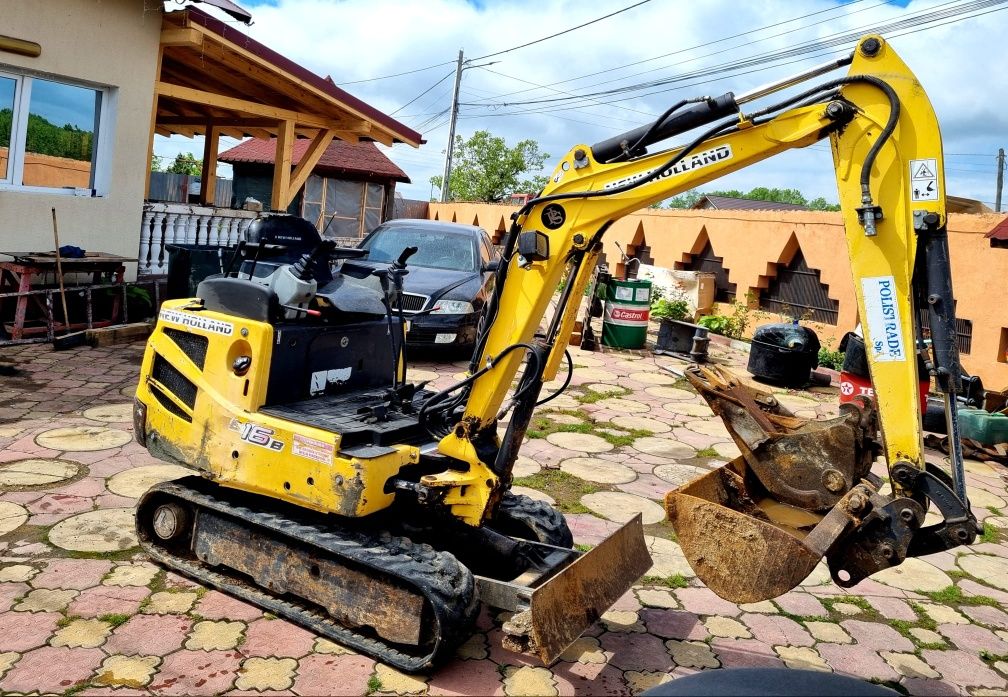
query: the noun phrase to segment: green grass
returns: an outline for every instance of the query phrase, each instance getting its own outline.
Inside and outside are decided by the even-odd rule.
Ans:
[[[573,395],[578,402],[582,404],[592,404],[605,399],[620,397],[631,394],[631,390],[621,387],[614,387],[605,391],[599,391],[589,388],[583,388],[583,393],[579,395]]]
[[[555,507],[566,513],[585,513],[590,511],[579,502],[582,496],[600,491],[600,488],[580,478],[559,470],[542,470],[538,473],[525,477],[519,477],[514,480],[515,485],[531,488],[548,493],[557,502]]]
[[[985,508],[992,514],[997,516],[1001,516],[1002,514],[1000,509],[992,505],[989,505]]]
[[[368,680],[367,687],[367,694],[369,695],[382,690],[383,686],[380,678],[376,674],[370,676]]]
[[[954,605],[985,605],[999,607],[1000,603],[993,598],[981,595],[965,595],[958,586],[952,585],[939,591],[933,592],[922,592],[932,600],[939,603]]]
[[[709,458],[718,457],[718,452],[712,447],[708,447],[697,450],[696,457],[707,457]]]
[[[574,549],[575,549],[583,553],[586,553],[595,547],[587,544],[579,543],[574,544]]]
[[[981,649],[979,653],[980,658],[984,661],[991,664],[1001,661],[1008,661],[1008,654],[995,654],[985,649]]]
[[[995,543],[999,542],[1001,535],[1000,531],[992,524],[986,521],[983,524],[983,529],[979,539],[980,542],[989,543]]]
[[[63,628],[67,626],[73,622],[81,618],[76,615],[64,615],[58,620],[57,625],[59,628]]]
[[[677,573],[667,577],[661,576],[656,576],[648,575],[641,578],[640,583],[644,585],[657,586],[664,586],[675,589],[688,587],[690,582],[681,574]]]
[[[130,619],[130,615],[121,613],[110,613],[99,616],[99,620],[110,624],[113,629],[125,623]]]

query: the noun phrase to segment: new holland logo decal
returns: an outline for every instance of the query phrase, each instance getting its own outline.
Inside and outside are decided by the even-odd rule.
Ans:
[[[730,145],[725,144],[697,153],[685,157],[672,167],[665,170],[659,175],[658,179],[674,176],[695,170],[700,169],[731,159],[734,155]],[[608,190],[628,185],[652,174],[655,170],[651,170],[605,184],[603,189]]]

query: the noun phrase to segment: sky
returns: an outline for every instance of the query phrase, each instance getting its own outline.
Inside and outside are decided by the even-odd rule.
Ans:
[[[748,66],[739,63],[849,33],[860,35],[900,21],[883,33],[920,80],[935,107],[943,134],[948,194],[978,199],[993,208],[998,147],[1008,147],[1008,77],[999,56],[1008,32],[1008,3],[1003,0],[770,0],[746,3],[735,0],[602,0],[484,0],[478,3],[461,0],[244,0],[253,15],[253,26],[232,25],[319,75],[331,75],[337,85],[421,133],[427,142],[417,149],[404,145],[381,149],[408,174],[413,183],[396,187],[406,198],[426,199],[437,194],[428,180],[443,171],[455,61],[461,48],[468,62],[462,74],[457,134],[468,139],[476,130],[488,130],[511,145],[530,137],[549,155],[544,174],[574,145],[593,143],[649,122],[680,98],[743,92],[850,52],[854,41]],[[705,189],[797,188],[808,198],[838,199],[828,145],[821,143],[802,150],[785,153],[701,187]],[[155,152],[170,159],[179,151],[203,152],[201,139],[156,138]],[[616,94],[595,94],[644,82],[675,79],[679,81]],[[545,41],[535,41],[613,13],[617,14]],[[222,151],[238,142],[222,138]]]

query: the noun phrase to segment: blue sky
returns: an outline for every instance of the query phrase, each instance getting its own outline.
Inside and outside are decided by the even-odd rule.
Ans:
[[[481,128],[503,137],[510,145],[531,137],[550,155],[545,170],[576,143],[593,143],[649,121],[679,98],[743,91],[789,75],[850,50],[853,42],[809,55],[742,69],[732,65],[846,32],[867,33],[877,27],[946,9],[965,5],[970,0],[899,0],[769,0],[745,4],[734,0],[653,0],[646,4],[568,34],[481,61],[463,73],[457,133],[467,138]],[[339,0],[244,0],[255,18],[252,27],[232,25],[320,75],[331,75],[339,86],[422,133],[428,143],[417,149],[399,145],[386,152],[414,181],[398,189],[409,198],[426,198],[431,192],[429,177],[442,172],[453,65],[460,47],[468,59],[501,51],[589,21],[632,4],[632,0],[492,0],[478,6],[468,0]],[[995,154],[1008,141],[1008,113],[1002,106],[1008,90],[1008,72],[993,68],[1008,27],[1008,4],[988,9],[988,14],[908,29],[893,29],[887,37],[922,82],[934,105],[943,129],[948,193],[994,203]],[[808,198],[837,199],[832,163],[825,143],[797,152],[787,153],[706,186],[747,190],[757,186],[800,188]],[[654,90],[590,99],[582,95],[654,79],[668,79],[724,65],[723,72]],[[158,139],[158,153],[172,156],[179,150],[201,151],[201,142]],[[579,95],[577,102],[542,102]],[[373,79],[425,68],[389,79]]]

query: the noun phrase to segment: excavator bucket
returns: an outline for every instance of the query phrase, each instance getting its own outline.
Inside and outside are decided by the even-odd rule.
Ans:
[[[665,507],[685,556],[699,578],[718,595],[734,602],[755,602],[775,597],[799,585],[849,528],[858,522],[849,505],[851,496],[873,497],[878,489],[869,472],[876,451],[872,437],[875,432],[875,415],[867,401],[853,404],[838,418],[824,421],[810,421],[793,416],[768,393],[746,385],[724,369],[692,366],[685,376],[722,419],[743,455],[665,496]]]

